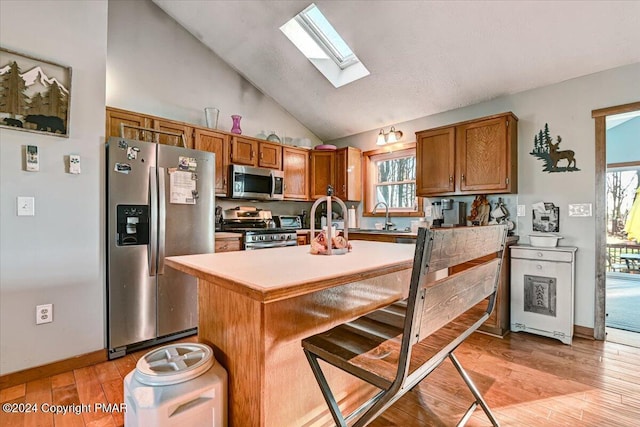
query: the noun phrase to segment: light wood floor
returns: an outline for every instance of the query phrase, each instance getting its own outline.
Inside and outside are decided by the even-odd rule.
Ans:
[[[513,333],[502,339],[475,333],[455,353],[483,394],[502,426],[640,426],[640,349],[613,343],[576,339],[571,347],[554,340],[524,333]],[[116,360],[0,390],[0,401],[15,403],[44,403],[61,405],[103,402],[119,403],[123,401],[123,377],[135,367],[135,362],[146,350]],[[451,364],[447,361],[416,388],[406,395],[371,425],[378,427],[389,426],[414,427],[454,425],[471,401],[471,395]],[[40,412],[28,414],[9,414],[2,411],[0,415],[0,426],[123,426],[123,414],[95,411],[63,415]],[[491,425],[478,408],[468,425],[473,426]]]

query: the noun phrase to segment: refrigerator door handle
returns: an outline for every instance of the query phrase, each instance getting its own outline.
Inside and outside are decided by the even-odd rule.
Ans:
[[[165,245],[166,227],[166,213],[165,168],[161,167],[158,167],[158,182],[159,186],[158,191],[158,274],[164,274]]]
[[[158,233],[157,234],[158,214],[158,199],[157,172],[155,167],[149,167],[149,192],[150,214],[150,225],[149,230],[150,234],[148,255],[149,271],[150,276],[156,276],[157,272],[157,253],[158,243],[157,239]]]

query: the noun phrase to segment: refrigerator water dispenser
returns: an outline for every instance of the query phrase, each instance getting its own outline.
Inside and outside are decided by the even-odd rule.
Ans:
[[[138,245],[147,245],[149,242],[149,209],[147,205],[117,205],[117,242],[118,246]]]

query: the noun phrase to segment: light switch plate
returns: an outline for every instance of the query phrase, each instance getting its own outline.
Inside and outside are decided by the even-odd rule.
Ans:
[[[584,203],[582,204],[568,204],[569,210],[569,217],[592,217],[592,203]]]
[[[35,201],[34,197],[30,197],[18,196],[17,199],[17,216],[35,216]]]
[[[517,205],[517,215],[518,217],[522,217],[525,216],[525,205]]]
[[[431,217],[432,215],[432,207],[431,205],[427,205],[426,207],[425,205],[425,216],[427,217]]]

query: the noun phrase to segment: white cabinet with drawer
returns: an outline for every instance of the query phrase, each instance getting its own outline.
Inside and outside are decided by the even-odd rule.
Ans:
[[[575,261],[576,247],[565,247],[543,248],[524,245],[513,245],[511,249],[511,331],[524,331],[558,339],[566,344],[571,344],[573,332],[574,305]]]

